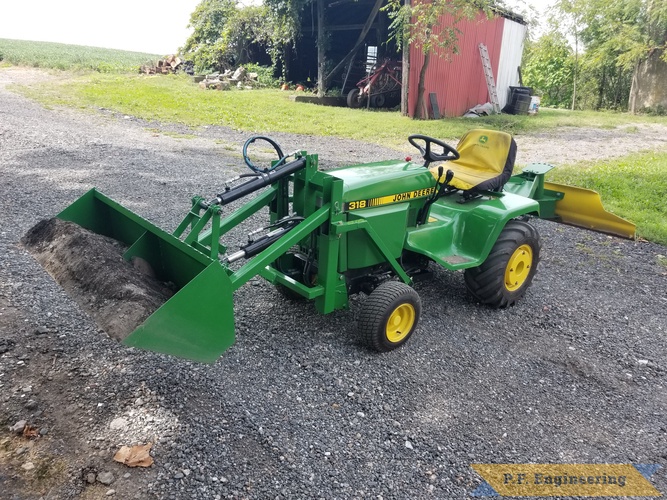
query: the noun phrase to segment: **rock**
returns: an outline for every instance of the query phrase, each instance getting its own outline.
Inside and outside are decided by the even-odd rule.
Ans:
[[[141,406],[144,405],[144,401],[143,398],[139,397],[135,400],[134,404],[137,406]]]
[[[27,420],[21,420],[17,422],[14,425],[9,428],[10,432],[17,433],[19,434],[23,432],[24,429],[27,424]]]
[[[48,428],[46,427],[44,427],[40,429],[39,432],[40,435],[43,436],[48,434]]]
[[[242,80],[245,76],[247,74],[247,70],[243,67],[242,66],[238,68],[237,68],[232,77],[232,79],[237,80]]]
[[[106,496],[112,496],[116,494],[114,493],[116,493],[114,489],[110,489],[106,491]]]
[[[33,400],[29,400],[23,407],[29,410],[35,410],[38,408],[38,404],[37,402]]]
[[[110,429],[115,430],[126,430],[128,426],[128,422],[125,418],[121,417],[119,417],[112,420],[109,425]]]
[[[113,483],[115,479],[112,473],[107,471],[107,472],[98,473],[96,478],[98,482],[103,483],[101,484],[109,485]]]
[[[645,359],[641,359],[637,361],[637,364],[640,366],[647,366],[649,363],[649,361]]]
[[[31,462],[27,462],[21,466],[21,468],[27,471],[33,470],[35,467],[35,465]]]
[[[96,478],[95,474],[91,472],[86,475],[86,482],[90,484],[94,484],[96,480]]]
[[[47,328],[43,326],[39,326],[41,327],[37,327],[34,333],[37,335],[41,335],[50,333],[50,330]]]
[[[412,443],[409,441],[405,441],[405,447],[408,449],[412,450],[414,449]]]
[[[184,474],[181,472],[177,472],[174,476],[173,475],[174,479],[182,479],[184,478]]]

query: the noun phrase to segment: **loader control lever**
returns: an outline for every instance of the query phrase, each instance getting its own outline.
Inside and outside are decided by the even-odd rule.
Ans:
[[[408,140],[410,144],[419,150],[425,161],[425,167],[428,167],[430,163],[441,161],[446,161],[459,159],[460,155],[459,153],[455,148],[440,140],[432,137],[419,134],[409,135]],[[442,153],[435,153],[432,149],[432,144],[442,147]],[[423,140],[424,146],[420,145]]]

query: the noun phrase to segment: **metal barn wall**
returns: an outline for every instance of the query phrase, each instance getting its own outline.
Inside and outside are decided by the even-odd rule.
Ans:
[[[507,20],[499,16],[489,19],[481,12],[477,19],[460,21],[456,26],[460,31],[458,45],[460,54],[439,58],[438,53],[444,56],[443,49],[437,49],[431,56],[425,79],[425,102],[430,112],[429,93],[436,93],[441,115],[449,117],[461,116],[469,109],[477,104],[489,102],[489,98],[478,47],[479,42],[487,46],[495,79],[497,75],[503,35],[503,26]],[[408,97],[408,114],[414,116],[419,76],[424,59],[421,49],[413,44],[410,48],[410,59]],[[440,16],[439,26],[452,25],[454,19],[450,16]]]
[[[522,57],[527,28],[526,26],[510,19],[505,19],[500,56],[496,81],[498,98],[501,110],[506,105],[509,97],[509,86],[519,86],[519,79],[518,68],[521,64]]]

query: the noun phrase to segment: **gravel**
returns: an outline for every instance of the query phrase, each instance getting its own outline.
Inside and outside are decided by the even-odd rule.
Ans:
[[[105,496],[166,499],[263,498],[464,498],[482,482],[470,463],[667,463],[667,363],[667,270],[658,260],[667,248],[643,241],[634,242],[536,220],[543,242],[543,256],[535,281],[522,302],[506,310],[491,310],[476,304],[466,291],[462,275],[434,268],[434,279],[416,284],[424,312],[418,333],[401,349],[379,356],[360,347],[354,326],[365,297],[353,297],[350,309],[321,317],[308,302],[289,302],[259,278],[235,293],[237,343],[211,366],[123,347],[103,332],[18,243],[21,237],[40,220],[51,217],[93,186],[162,227],[171,231],[188,208],[191,194],[212,195],[226,179],[244,170],[239,149],[248,134],[216,127],[191,131],[196,138],[177,139],[178,126],[148,123],[102,110],[96,113],[43,108],[5,89],[5,83],[37,74],[0,69],[0,392],[0,461],[8,467],[0,482],[10,498]],[[286,150],[303,149],[319,153],[322,167],[389,158],[408,153],[336,138],[271,134]],[[584,129],[538,137],[520,137],[520,145],[535,142],[547,159],[554,158],[559,144],[588,151],[585,138],[598,132]],[[111,460],[119,446],[152,443],[153,467],[131,469]],[[9,428],[20,420],[49,433],[32,440],[11,436]],[[625,155],[637,141],[626,129],[616,131]],[[658,490],[667,491],[665,467],[651,479]],[[10,454],[29,445],[32,470],[21,469],[27,458]],[[534,161],[534,152],[519,157],[520,162]]]

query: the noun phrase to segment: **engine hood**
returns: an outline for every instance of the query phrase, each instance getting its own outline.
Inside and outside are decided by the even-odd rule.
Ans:
[[[356,200],[378,198],[392,195],[405,194],[407,199],[424,196],[423,191],[433,188],[435,184],[434,178],[428,170],[422,166],[411,162],[401,161],[384,161],[373,163],[354,165],[327,171],[325,173],[342,180],[344,184],[343,193],[343,201],[348,202]]]

